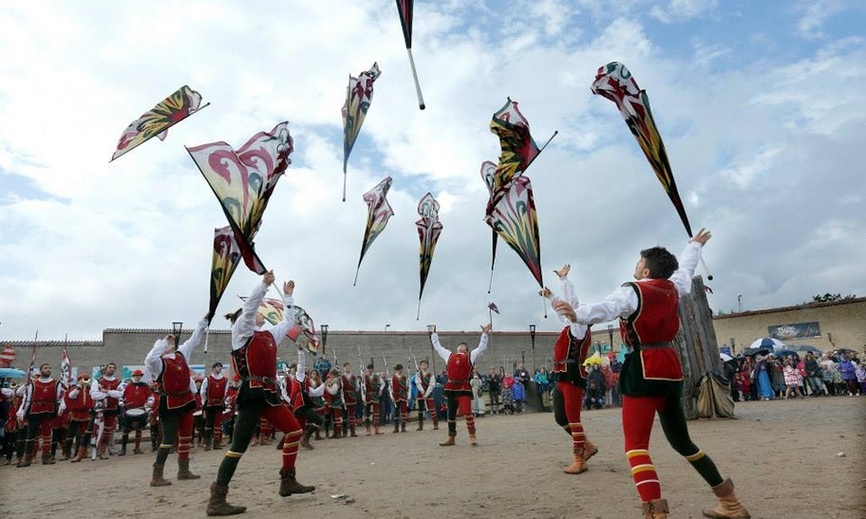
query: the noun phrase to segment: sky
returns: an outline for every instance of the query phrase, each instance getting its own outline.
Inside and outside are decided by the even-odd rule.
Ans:
[[[291,165],[276,187],[255,243],[257,252],[279,281],[296,280],[295,302],[332,330],[423,330],[429,322],[444,330],[477,330],[488,320],[488,302],[496,302],[495,331],[558,330],[562,323],[544,310],[535,280],[516,254],[500,241],[490,294],[491,230],[483,221],[488,191],[478,172],[481,162],[499,158],[499,140],[489,130],[490,118],[510,97],[518,102],[537,142],[559,133],[525,173],[533,181],[545,284],[559,291],[553,269],[571,263],[571,278],[582,301],[597,301],[631,278],[640,250],[660,244],[679,255],[688,239],[675,210],[613,103],[589,91],[598,67],[612,61],[624,62],[648,96],[692,227],[713,232],[697,272],[712,289],[708,303],[716,313],[797,305],[823,293],[866,295],[866,183],[861,148],[866,142],[866,107],[861,98],[866,76],[866,6],[858,0],[664,0],[416,1],[412,50],[427,109],[419,110],[395,2],[388,0],[117,2],[108,0],[74,3],[59,1],[2,3],[0,17],[0,339],[98,340],[104,328],[169,328],[173,320],[193,325],[208,309],[213,229],[227,224],[219,204],[184,148],[222,140],[238,148],[250,137],[287,119],[295,143]],[[170,129],[164,142],[154,139],[109,164],[117,142],[126,125],[184,84],[196,90],[211,105]],[[343,106],[348,76],[367,70],[376,61],[381,69],[371,106],[348,163],[347,200],[342,202]],[[443,226],[417,318],[419,289],[417,203],[429,191],[438,201]],[[362,195],[388,175],[394,179],[388,199],[396,214],[367,252],[353,287],[367,214]],[[241,265],[229,284],[217,314],[233,311],[259,280]],[[212,326],[225,330],[228,322],[216,317]]]

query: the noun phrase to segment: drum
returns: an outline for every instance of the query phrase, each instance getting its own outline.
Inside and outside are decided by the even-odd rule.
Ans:
[[[148,414],[146,408],[132,408],[126,410],[124,414],[125,424],[125,428],[133,430],[143,429],[147,423],[148,419]]]

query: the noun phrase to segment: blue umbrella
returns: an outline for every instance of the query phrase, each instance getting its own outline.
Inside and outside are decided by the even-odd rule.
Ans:
[[[764,337],[756,340],[750,344],[749,348],[766,348],[770,350],[779,349],[785,349],[788,347],[783,342],[773,338],[768,337]]]
[[[22,378],[26,376],[25,372],[23,370],[12,368],[0,368],[0,378]]]

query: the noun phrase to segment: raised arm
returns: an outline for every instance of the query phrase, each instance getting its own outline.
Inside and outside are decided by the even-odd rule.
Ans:
[[[451,352],[442,346],[439,340],[438,333],[433,332],[430,337],[434,350],[446,363],[450,357]]]
[[[303,348],[299,344],[298,349],[298,360],[296,369],[296,373],[295,377],[300,384],[304,383],[306,377],[305,352]]]
[[[678,259],[679,267],[669,279],[675,284],[680,295],[691,293],[692,279],[696,268],[700,260],[703,247],[712,236],[710,232],[702,228],[689,242]]]
[[[273,272],[270,271],[262,277],[262,282],[256,285],[252,291],[249,297],[242,306],[241,314],[232,326],[232,349],[237,350],[246,345],[247,341],[253,334],[256,328],[255,323],[255,314],[268,289],[269,285],[273,282],[274,278]]]
[[[470,360],[473,365],[476,363],[477,358],[485,352],[487,348],[489,340],[489,334],[492,330],[492,324],[488,323],[487,325],[482,326],[482,334],[480,338],[479,344],[476,348],[471,351],[470,356]]]
[[[193,351],[200,343],[206,329],[209,323],[207,316],[199,321],[192,335],[182,344],[178,348],[178,352],[182,354],[187,363],[191,363],[191,356]]]
[[[293,293],[295,286],[294,281],[290,280],[284,283],[282,300],[284,305],[284,317],[283,321],[269,330],[278,345],[285,337],[289,330],[296,324],[293,300]]]
[[[161,375],[162,367],[161,356],[169,346],[169,341],[175,340],[172,335],[167,335],[167,336],[156,341],[155,342],[152,348],[145,357],[145,364],[148,370],[151,374],[153,380],[156,380]],[[93,393],[91,389],[91,394]]]

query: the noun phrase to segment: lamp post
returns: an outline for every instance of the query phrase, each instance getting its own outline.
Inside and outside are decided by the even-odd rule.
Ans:
[[[322,355],[324,355],[325,351],[328,333],[329,325],[327,324],[323,324],[319,327],[321,328],[322,340]]]
[[[182,332],[182,327],[183,323],[178,321],[172,322],[172,334],[174,337],[174,344],[176,350],[179,345],[179,339]]]
[[[734,337],[731,337],[730,339],[731,351],[731,357],[736,356],[736,350],[735,346],[736,342]]]
[[[612,351],[613,353],[613,327],[612,325],[608,325],[609,340],[611,353]]]
[[[742,312],[742,307],[741,302],[742,294],[739,294],[737,300],[738,298],[738,313],[741,312]]]
[[[531,341],[532,356],[533,364],[533,374],[537,370],[536,359],[535,348],[536,324],[529,324],[529,330]]]
[[[391,325],[392,324],[386,324],[384,328],[385,332],[389,331],[388,330]]]

